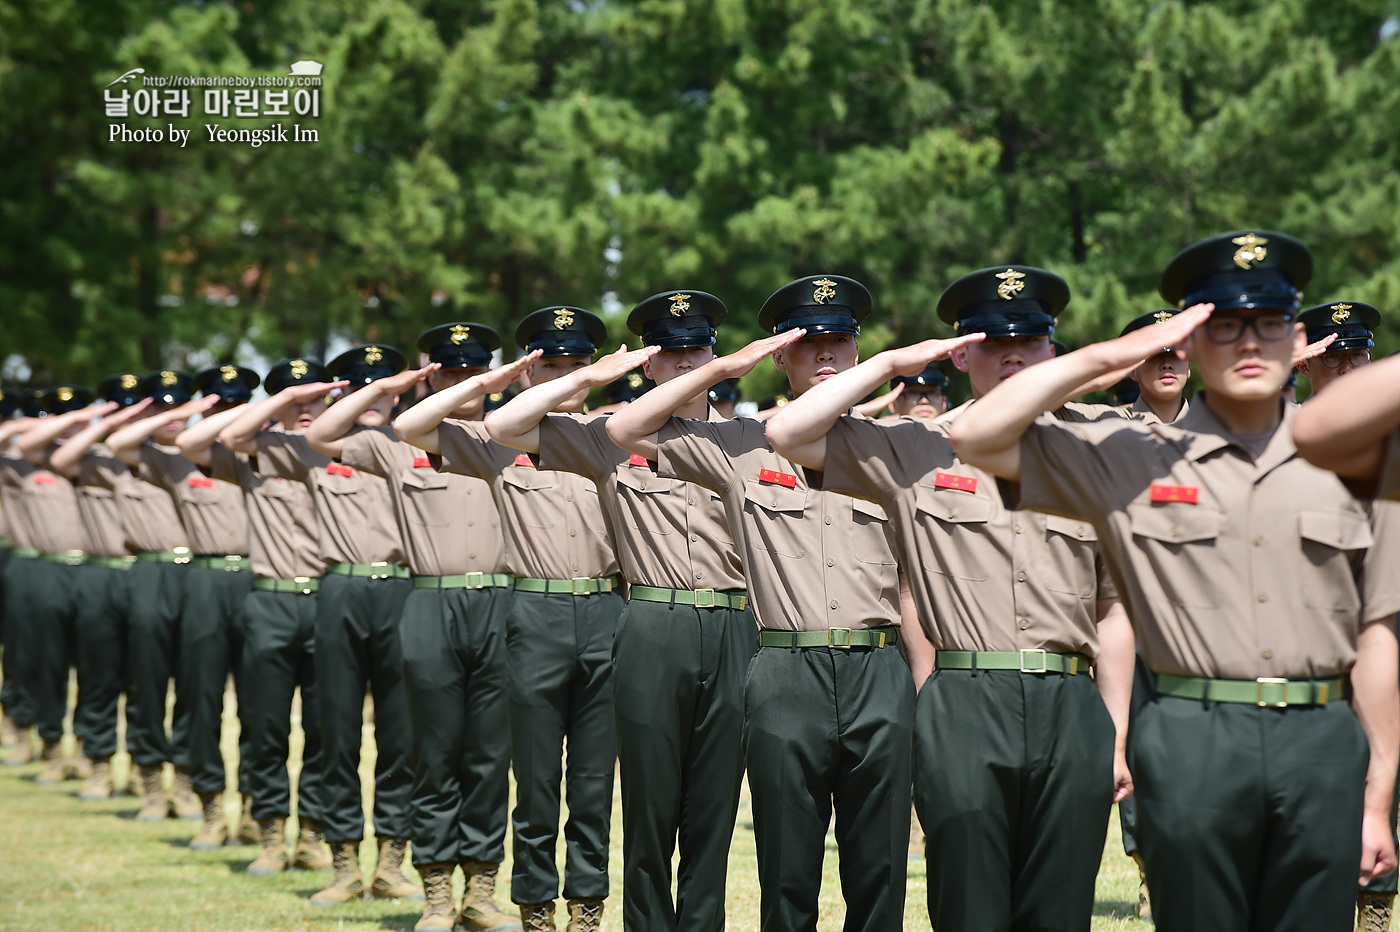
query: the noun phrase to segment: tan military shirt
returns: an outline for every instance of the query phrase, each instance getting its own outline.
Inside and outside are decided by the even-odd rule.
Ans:
[[[1351,668],[1361,623],[1393,615],[1400,607],[1400,580],[1395,522],[1374,515],[1333,475],[1298,458],[1291,438],[1294,409],[1284,406],[1283,420],[1255,462],[1203,402],[1171,426],[1116,422],[1069,424],[1038,420],[1021,440],[1021,506],[1093,522],[1138,635],[1138,646],[1147,665],[1156,672],[1222,678],[1330,676]]]
[[[439,576],[473,573],[505,573],[506,569],[501,523],[488,483],[478,478],[436,471],[426,454],[400,441],[390,427],[357,429],[344,437],[341,463],[386,479],[410,567],[415,574]]]
[[[676,589],[741,589],[746,586],[739,557],[728,528],[722,502],[717,494],[702,486],[658,476],[651,464],[618,448],[606,435],[606,417],[552,413],[540,423],[540,467],[581,474],[596,485],[608,516],[622,571],[629,583]],[[710,422],[727,420],[710,408]]]
[[[322,558],[329,563],[371,564],[376,563],[404,564],[405,556],[385,479],[336,462],[312,449],[302,433],[265,430],[259,433],[257,440],[259,469],[270,474],[305,483],[311,489],[319,528],[319,549]]]
[[[1377,497],[1400,501],[1400,428],[1396,428],[1387,438],[1380,481],[1377,493]]]
[[[171,496],[165,489],[129,470],[124,462],[99,445],[86,452],[81,462],[79,484],[106,488],[114,491],[128,546],[132,552],[151,551],[171,551],[177,548],[190,548]]]
[[[1053,416],[1058,420],[1076,423],[1085,423],[1110,418],[1132,420],[1147,424],[1163,423],[1160,418],[1140,396],[1128,407],[1121,406],[1070,402],[1053,412]],[[1189,412],[1190,408],[1189,400],[1183,398],[1178,420]]]
[[[1116,591],[1098,551],[1097,535],[1091,522],[1007,509],[1002,502],[995,477],[958,460],[944,427],[911,418],[873,420],[842,417],[828,434],[824,488],[876,502],[889,514],[920,619],[936,649],[1006,651],[1033,649],[1098,656],[1097,600],[1116,598]]]
[[[90,544],[78,509],[76,492],[68,478],[36,465],[23,458],[6,458],[4,471],[6,484],[20,492],[19,504],[26,517],[31,546],[43,552],[86,551]]]
[[[767,443],[763,423],[748,418],[717,422],[672,418],[659,433],[658,475],[699,484],[722,495],[729,527],[736,535],[760,627],[771,629],[802,630],[875,627],[900,624],[898,583],[893,534],[883,509],[875,504],[811,487],[802,469],[775,452]]]
[[[319,530],[310,488],[305,483],[259,472],[249,457],[216,443],[211,449],[211,475],[216,479],[237,484],[243,490],[248,518],[250,566],[255,576],[272,579],[319,578],[325,573],[326,563],[319,553]]]
[[[249,547],[247,514],[243,492],[237,484],[206,475],[198,466],[175,450],[147,442],[141,449],[141,473],[171,493],[194,553],[210,555],[247,555]]]
[[[502,521],[506,564],[516,576],[548,579],[595,578],[611,576],[619,572],[598,491],[592,482],[571,473],[536,468],[533,458],[492,442],[483,425],[476,421],[446,420],[438,427],[442,470],[483,479],[489,483]]]
[[[84,482],[81,474],[76,486],[79,510],[89,537],[90,553],[97,556],[113,558],[127,556],[130,552],[123,522],[115,491],[109,486],[92,482]],[[102,455],[108,455],[106,446],[98,444],[96,448]]]
[[[21,480],[15,468],[16,463],[22,458],[5,452],[0,454],[0,498],[3,502],[8,521],[9,535],[15,547],[35,549],[27,515],[23,503]]]

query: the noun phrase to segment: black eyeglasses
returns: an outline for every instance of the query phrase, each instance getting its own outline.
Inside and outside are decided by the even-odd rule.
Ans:
[[[1344,361],[1352,368],[1363,366],[1371,362],[1371,354],[1369,350],[1364,350],[1345,351],[1325,354],[1320,357],[1320,361],[1327,369],[1339,369]]]
[[[1275,312],[1246,317],[1236,315],[1212,316],[1206,322],[1203,328],[1208,339],[1217,344],[1226,344],[1234,342],[1241,338],[1246,327],[1250,327],[1261,341],[1274,342],[1284,339],[1291,335],[1293,330],[1293,315],[1286,312]]]

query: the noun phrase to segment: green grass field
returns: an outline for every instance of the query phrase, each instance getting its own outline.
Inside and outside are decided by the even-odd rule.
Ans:
[[[78,782],[46,787],[33,783],[38,766],[0,768],[0,930],[38,930],[72,932],[164,932],[258,930],[307,930],[311,932],[382,932],[413,929],[421,904],[372,900],[332,909],[310,907],[307,897],[331,876],[292,871],[277,877],[250,878],[243,871],[257,853],[250,847],[229,847],[213,852],[192,852],[185,846],[198,829],[197,821],[133,822],[138,803],[129,796],[98,803],[78,801]],[[1150,929],[1152,924],[1132,918],[1137,886],[1136,870],[1121,851],[1115,810],[1099,877],[1093,930]],[[729,863],[728,930],[757,929],[759,894],[747,798],[740,810]],[[834,839],[829,838],[821,897],[822,929],[839,929],[843,919]],[[928,930],[924,861],[910,858],[905,929]],[[620,932],[621,853],[620,798],[614,800],[611,866],[613,894],[602,928]],[[372,728],[367,727],[362,769],[368,800],[373,758]],[[225,720],[224,751],[232,764],[236,754],[236,725],[231,715]],[[366,877],[374,866],[371,842],[360,849]],[[509,854],[497,901],[508,905]],[[126,777],[125,755],[115,761],[120,784]],[[231,793],[226,802],[231,816],[237,811],[238,801]]]

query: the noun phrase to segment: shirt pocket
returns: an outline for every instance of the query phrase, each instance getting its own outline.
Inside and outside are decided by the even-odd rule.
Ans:
[[[745,510],[749,541],[755,548],[798,560],[805,556],[805,550],[801,545],[803,520],[806,507],[807,490],[763,483],[751,478],[745,482]]]
[[[552,496],[547,493],[555,488],[555,477],[549,472],[526,467],[508,466],[502,470],[501,477],[504,495],[512,504],[513,517],[523,527],[548,529],[554,527]]]
[[[894,565],[896,561],[889,536],[887,512],[880,505],[860,499],[852,499],[853,553],[858,562],[877,565]]]
[[[665,513],[665,495],[671,491],[676,480],[657,477],[648,470],[624,465],[617,468],[616,477],[619,509],[629,527],[657,535],[670,535],[672,530]]]
[[[264,499],[285,500],[295,497],[298,491],[292,487],[292,481],[275,477],[265,476],[259,476],[255,481],[251,489],[253,495]]]
[[[1304,604],[1310,607],[1329,611],[1357,612],[1361,607],[1353,570],[1353,554],[1371,547],[1374,540],[1369,520],[1364,514],[1348,511],[1309,510],[1298,513],[1298,524],[1302,552],[1308,563],[1308,579],[1300,580]]]
[[[1047,590],[1072,594],[1083,600],[1094,599],[1098,592],[1096,562],[1098,536],[1091,522],[1045,514],[1046,546],[1050,562],[1043,576]]]
[[[1212,508],[1184,503],[1154,504],[1136,501],[1126,507],[1133,543],[1146,558],[1148,566],[1134,565],[1130,570],[1141,575],[1144,570],[1155,577],[1167,601],[1176,605],[1203,608],[1219,608],[1219,592],[1226,581],[1210,576],[1202,577],[1181,563],[1186,548],[1193,548],[1190,562],[1198,567],[1208,566],[1216,557],[1198,552],[1203,548],[1215,549],[1223,522],[1223,514]]]
[[[429,469],[415,468],[402,472],[400,482],[400,493],[403,499],[403,514],[408,521],[416,525],[426,527],[445,527],[463,517],[444,507],[446,495],[450,480],[448,475]]]
[[[920,483],[914,489],[914,503],[917,511],[934,520],[921,522],[922,527],[929,531],[936,541],[937,565],[923,567],[927,571],[948,577],[972,581],[983,581],[988,578],[986,566],[976,558],[981,548],[958,538],[968,534],[984,535],[994,510],[992,501],[969,493]]]

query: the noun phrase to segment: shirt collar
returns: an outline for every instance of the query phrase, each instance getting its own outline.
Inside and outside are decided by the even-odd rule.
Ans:
[[[1180,418],[1168,425],[1155,425],[1154,430],[1177,429],[1184,435],[1186,459],[1195,462],[1216,451],[1228,446],[1244,449],[1233,443],[1228,432],[1211,410],[1202,393],[1201,403],[1184,411]],[[1256,464],[1260,473],[1266,472],[1291,458],[1296,452],[1292,437],[1292,422],[1298,408],[1285,404],[1280,397],[1279,403],[1282,407],[1282,419]]]

